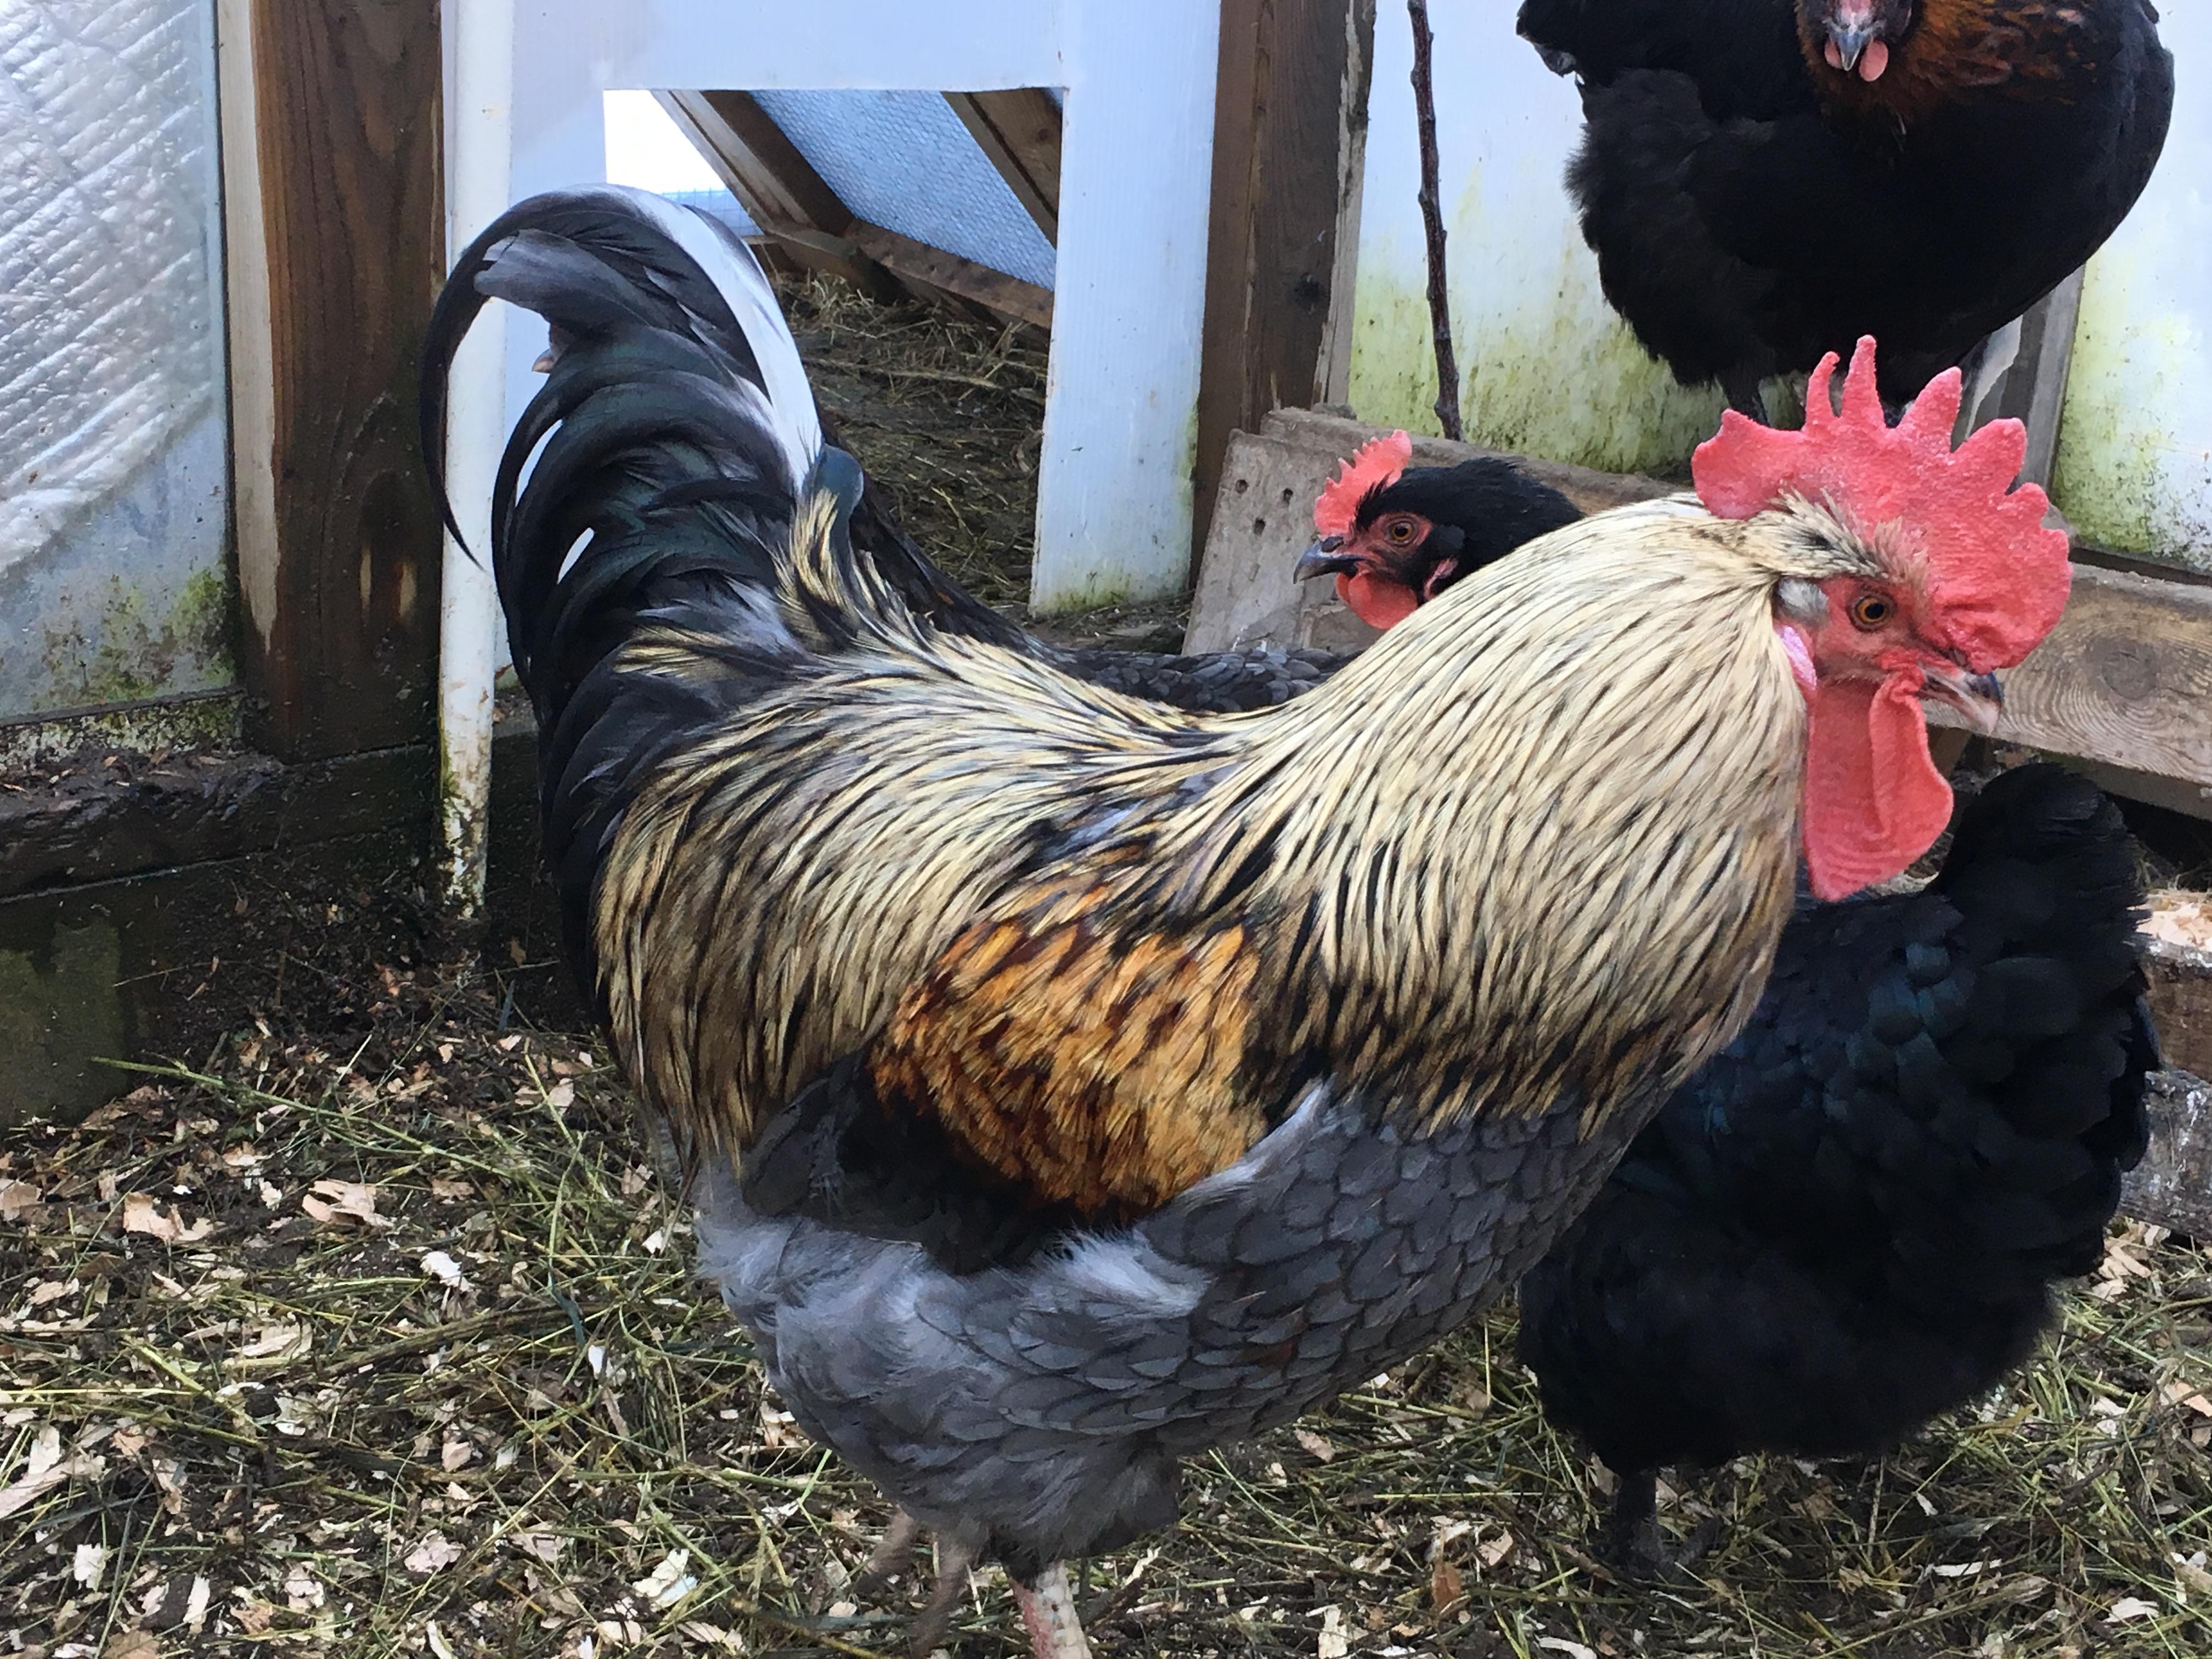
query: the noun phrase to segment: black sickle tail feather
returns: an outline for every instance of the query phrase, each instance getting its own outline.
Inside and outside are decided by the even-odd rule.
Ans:
[[[544,714],[579,683],[610,630],[590,619],[701,552],[668,544],[677,528],[704,529],[707,541],[751,544],[730,575],[757,583],[766,574],[750,553],[781,547],[793,501],[824,442],[816,402],[774,294],[749,249],[719,222],[643,191],[608,185],[551,192],[521,203],[486,229],[460,257],[434,308],[424,345],[419,406],[425,460],[457,537],[442,479],[446,386],[454,352],[487,299],[503,299],[543,316],[552,335],[548,381],[519,420],[504,453],[492,504],[492,555],[517,667]],[[894,591],[934,624],[1020,648],[1020,630],[963,592],[885,521],[871,493],[854,520],[856,538]],[[592,580],[568,592],[558,579],[571,547],[586,530],[593,535]],[[551,650],[553,666],[533,676],[538,657]],[[603,537],[623,544],[600,551]]]

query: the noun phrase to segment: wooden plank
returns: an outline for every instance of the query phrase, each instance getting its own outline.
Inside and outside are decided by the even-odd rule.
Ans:
[[[2010,741],[2198,786],[2212,786],[2212,721],[2205,716],[2212,695],[2212,587],[2108,569],[2076,561],[2071,599],[2057,628],[2027,660],[2002,676],[2007,708],[1999,735]]]
[[[794,264],[840,277],[878,297],[890,297],[900,286],[850,240],[854,216],[751,95],[743,91],[659,91],[656,100],[706,159],[754,222]]]
[[[2154,1077],[2148,1107],[2151,1131],[2149,1145],[2141,1165],[2125,1179],[2121,1207],[2124,1213],[2202,1241],[2212,1239],[2212,1087],[2185,1072],[2168,1072]]]
[[[1042,88],[975,93],[945,92],[944,97],[1048,241],[1057,244],[1062,115],[1059,103]]]
[[[1195,465],[1194,546],[1203,546],[1231,432],[1253,429],[1270,409],[1311,404],[1321,393],[1340,340],[1330,329],[1335,286],[1344,273],[1337,254],[1350,171],[1345,164],[1352,132],[1364,131],[1364,94],[1373,32],[1374,0],[1224,0],[1221,9],[1205,318]]]
[[[2028,442],[2020,477],[2047,488],[2056,451],[2084,280],[2084,270],[2078,269],[2020,319],[2010,362],[1986,388],[1969,387],[1971,407],[1961,413],[1961,429],[2002,416],[2021,419],[2027,428]]]
[[[902,279],[985,307],[995,313],[1050,330],[1054,300],[1051,291],[864,221],[854,221],[848,232],[854,243],[868,257]]]
[[[2150,987],[2148,994],[2167,1063],[2203,1077],[2212,1077],[2212,952],[2183,945],[2168,939],[2151,938],[2145,963]]]
[[[417,453],[413,410],[421,333],[442,276],[441,53],[437,8],[372,0],[222,0],[219,14],[238,559],[246,615],[240,672],[252,701],[247,732],[256,744],[285,758],[319,757],[422,740],[428,731],[435,671],[440,526]]]

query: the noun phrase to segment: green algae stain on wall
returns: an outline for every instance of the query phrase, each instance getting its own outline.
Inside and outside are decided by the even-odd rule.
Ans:
[[[1455,343],[1462,373],[1462,419],[1470,441],[1486,446],[1615,471],[1684,477],[1691,450],[1717,428],[1722,398],[1717,390],[1682,388],[1642,348],[1601,298],[1595,263],[1571,220],[1558,224],[1559,236],[1548,248],[1531,242],[1528,226],[1514,239],[1484,206],[1479,169],[1458,203],[1449,238]],[[1435,434],[1433,363],[1423,252],[1378,239],[1363,248],[1357,288],[1350,399],[1363,419]]]
[[[2166,418],[2193,401],[2209,344],[2186,315],[2163,308],[2136,259],[2110,246],[2090,264],[2083,291],[2052,477],[2052,498],[2085,540],[2201,570],[2212,571],[2212,523],[2205,522],[2201,503],[2212,497],[2212,454],[2185,447]]]
[[[1425,291],[1418,281],[1410,285],[1401,277],[1396,250],[1387,246],[1363,249],[1355,283],[1355,316],[1349,373],[1349,399],[1360,418],[1378,424],[1432,434],[1441,432],[1433,409],[1436,391],[1435,365]]]

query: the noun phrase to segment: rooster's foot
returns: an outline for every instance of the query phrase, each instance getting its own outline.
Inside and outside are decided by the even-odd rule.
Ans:
[[[923,1530],[920,1523],[902,1507],[897,1510],[870,1558],[852,1582],[851,1588],[859,1596],[872,1601],[879,1598],[898,1575],[908,1566]]]
[[[1078,1618],[1065,1563],[1053,1562],[1043,1568],[1032,1583],[1024,1583],[1019,1577],[1012,1577],[1013,1592],[1032,1643],[1034,1659],[1092,1659],[1092,1650]]]
[[[908,1649],[913,1659],[922,1659],[943,1644],[979,1553],[975,1546],[940,1535],[938,1540],[938,1567],[934,1587],[928,1604],[908,1628]]]

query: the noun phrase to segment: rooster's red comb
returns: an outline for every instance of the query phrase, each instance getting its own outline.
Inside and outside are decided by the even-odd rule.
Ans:
[[[1347,537],[1355,526],[1359,504],[1371,490],[1395,483],[1411,461],[1411,441],[1407,432],[1400,430],[1366,443],[1355,456],[1344,463],[1338,476],[1325,486],[1315,507],[1316,532],[1322,536]]]
[[[2025,428],[2009,417],[1983,425],[1954,450],[1949,439],[1961,404],[1961,375],[1955,368],[1937,374],[1892,428],[1886,422],[1877,387],[1875,340],[1862,337],[1844,381],[1840,414],[1832,412],[1829,388],[1838,358],[1828,353],[1809,377],[1802,430],[1777,432],[1729,410],[1717,434],[1697,448],[1692,463],[1696,490],[1706,507],[1721,519],[1746,519],[1794,495],[1836,510],[1862,535],[1879,536],[1887,552],[1917,562],[1937,632],[1979,672],[2017,663],[2049,633],[2064,607],[2070,580],[2064,532],[2043,527],[2048,498],[2033,483],[2010,489],[2026,451]]]

